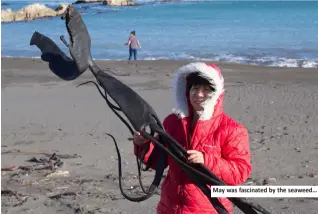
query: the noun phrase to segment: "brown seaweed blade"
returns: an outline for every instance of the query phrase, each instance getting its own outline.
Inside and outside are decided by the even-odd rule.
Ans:
[[[41,51],[41,59],[49,63],[49,67],[52,72],[59,77],[64,80],[72,80],[76,79],[79,75],[80,72],[77,67],[74,61],[74,60],[69,57],[49,38],[45,36],[38,32],[34,32],[31,39],[30,44],[31,45],[36,45]]]
[[[41,57],[43,61],[49,62],[49,67],[52,72],[59,77],[64,80],[74,80],[86,71],[89,66],[89,62],[92,61],[90,52],[91,40],[85,25],[79,13],[70,5],[66,10],[62,17],[66,21],[66,25],[68,32],[70,36],[70,44],[67,44],[63,36],[60,37],[63,43],[69,48],[70,54],[72,58],[68,57],[56,44],[56,43],[49,38],[42,34],[36,31],[33,34],[29,45],[36,45],[41,51]]]

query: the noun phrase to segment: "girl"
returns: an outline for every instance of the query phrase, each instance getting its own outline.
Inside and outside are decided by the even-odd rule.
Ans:
[[[191,63],[178,69],[174,83],[176,107],[173,113],[164,118],[163,125],[166,131],[180,144],[186,149],[189,154],[188,161],[193,164],[202,163],[222,180],[229,185],[239,185],[245,182],[251,173],[252,167],[250,161],[250,153],[248,135],[246,128],[223,112],[224,82],[220,69],[215,64],[195,63]],[[185,172],[168,156],[167,165],[169,169],[166,177],[162,184],[161,198],[157,208],[157,214],[174,214],[207,213],[212,214],[217,213],[208,199],[195,184],[194,185]],[[139,158],[144,145],[150,142],[150,149],[145,157],[144,162],[146,163],[154,146],[151,142],[143,139],[138,132],[134,137],[134,152]],[[219,200],[228,211],[232,214],[232,206],[230,201],[226,198],[219,198]],[[155,157],[151,164],[151,168],[155,169]],[[138,153],[136,144],[139,146]]]

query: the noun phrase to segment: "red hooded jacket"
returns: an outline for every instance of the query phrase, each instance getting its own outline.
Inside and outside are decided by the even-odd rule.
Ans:
[[[190,63],[177,70],[174,85],[176,107],[173,114],[168,115],[163,121],[163,125],[166,131],[187,150],[197,150],[203,153],[205,166],[213,172],[226,183],[229,185],[239,185],[246,181],[250,174],[252,169],[250,161],[250,155],[248,135],[246,128],[223,112],[224,81],[220,69],[213,64],[197,63]],[[157,207],[157,214],[174,214],[207,213],[212,214],[217,213],[208,199],[197,186],[193,184],[184,171],[168,156],[167,162],[169,169],[167,175],[162,184],[161,199]],[[189,97],[186,91],[187,83],[186,76],[193,72],[199,72],[201,76],[210,81],[216,90],[208,100],[204,103],[204,110],[200,113],[200,117],[192,134],[192,138],[189,140],[189,132],[191,124],[191,116],[192,108],[189,102]],[[229,213],[232,213],[232,206],[230,201],[226,198],[218,198]],[[144,163],[146,164],[154,145],[150,142],[150,151],[146,154]],[[136,156],[140,157],[143,147],[139,146],[138,153],[135,145],[134,150]],[[154,157],[151,167],[155,170],[156,160]]]

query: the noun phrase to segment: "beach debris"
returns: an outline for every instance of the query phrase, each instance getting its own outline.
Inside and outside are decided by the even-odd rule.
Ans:
[[[310,172],[309,177],[314,178],[318,178],[318,174],[315,174],[311,173]]]
[[[61,161],[60,160],[56,155],[56,153],[55,153],[49,158],[44,158],[42,157],[38,159],[35,157],[32,158],[27,161],[32,162],[34,162],[42,164],[50,164],[50,165],[53,171],[56,167],[59,167],[63,165],[63,162]]]
[[[56,157],[63,159],[70,159],[77,158],[81,158],[81,156],[75,153],[76,154],[71,155],[65,154],[63,155],[59,154],[61,155],[56,155]]]
[[[17,149],[11,149],[0,153],[3,154],[10,154],[19,155],[17,154],[24,155],[44,155],[50,157],[52,156],[52,153],[40,152],[29,152],[21,151]],[[62,159],[66,159],[81,158],[81,156],[77,154],[76,153],[71,155],[67,154],[58,154],[54,153],[56,157]]]
[[[263,181],[264,186],[265,185],[267,185],[270,184],[268,185],[276,183],[277,179],[276,181],[276,178],[275,178],[271,177],[273,178],[268,178]]]
[[[276,183],[277,179],[276,181],[276,178],[272,178],[274,177],[270,178],[263,179],[259,178],[253,179],[251,178],[249,179],[243,184],[248,185],[255,185],[253,184],[260,185],[270,185]]]
[[[255,179],[254,181],[256,185],[264,185],[264,180],[262,179]]]
[[[254,182],[253,178],[248,178],[244,184],[245,185],[253,185],[254,183]]]
[[[30,162],[34,162],[36,163],[35,165],[21,166],[12,166],[1,168],[1,171],[15,171],[19,169],[26,171],[40,170],[49,169],[53,171],[55,171],[55,169],[62,166],[63,164],[63,162],[58,158],[57,157],[55,153],[50,157],[48,158],[39,158],[33,157],[30,159],[26,161]]]
[[[117,69],[113,69],[107,68],[102,71],[107,72],[114,74],[116,76],[130,76],[130,73],[128,72],[124,73],[122,72],[118,72],[118,70]]]
[[[67,177],[70,175],[69,171],[57,171],[52,173],[51,173],[46,176],[47,177],[58,177],[62,176]]]
[[[298,152],[300,152],[302,151],[298,148],[293,149]]]
[[[78,195],[74,192],[63,192],[65,193],[61,193],[54,195],[48,197],[51,199],[59,199],[63,196],[76,196]]]
[[[111,173],[109,173],[109,174],[105,176],[105,179],[114,181],[117,180],[117,177]]]
[[[294,175],[285,175],[283,178],[283,179],[288,180],[289,179],[293,179],[297,177]]]
[[[6,196],[8,197],[9,196],[14,196],[18,202],[13,204],[12,206],[11,202],[12,204],[12,200],[10,200],[10,205],[8,205],[1,200],[2,206],[7,207],[5,206],[9,206],[14,207],[19,206],[26,202],[27,200],[30,196],[25,195],[21,193],[7,189],[3,190],[1,190],[1,195],[2,199]]]
[[[50,157],[48,158],[43,158],[43,157],[38,159],[35,157],[32,158],[27,161],[32,162],[39,163],[41,167],[42,164],[44,166],[40,169],[44,169],[51,168],[54,172],[55,168],[60,167],[64,164],[63,163],[59,158],[58,159],[55,153]],[[36,167],[38,165],[34,166]],[[35,169],[37,169],[36,168],[32,168]]]
[[[17,166],[12,166],[10,167],[1,168],[1,171],[14,171],[20,168]]]
[[[70,187],[64,186],[60,187],[55,188],[59,190],[60,189],[68,189]]]
[[[3,154],[7,154],[16,153],[20,153],[20,150],[16,149],[12,149],[8,150],[0,153]]]

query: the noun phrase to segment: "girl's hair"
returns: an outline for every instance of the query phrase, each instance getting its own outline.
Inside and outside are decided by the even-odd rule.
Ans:
[[[213,85],[206,79],[200,76],[198,72],[194,72],[196,73],[192,73],[187,76],[187,93],[190,90],[193,85],[197,86],[198,85],[202,85],[209,86],[214,93],[215,91],[215,89]]]

